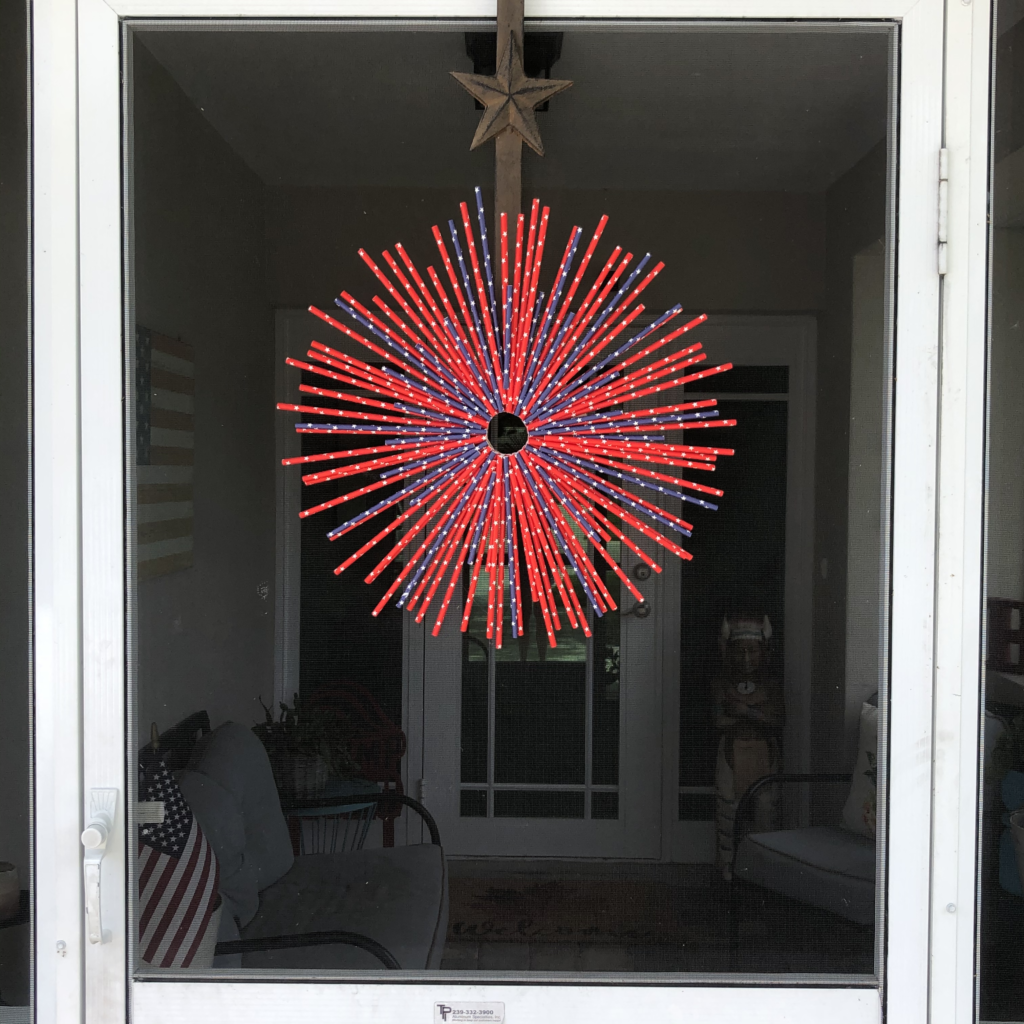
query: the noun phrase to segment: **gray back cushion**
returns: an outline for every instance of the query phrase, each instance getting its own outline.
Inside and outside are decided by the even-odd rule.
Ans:
[[[266,750],[252,731],[236,723],[227,722],[199,740],[179,783],[181,790],[211,845],[219,863],[221,893],[227,910],[243,926],[253,918],[259,906],[259,892],[276,882],[289,871],[293,863],[292,847]]]

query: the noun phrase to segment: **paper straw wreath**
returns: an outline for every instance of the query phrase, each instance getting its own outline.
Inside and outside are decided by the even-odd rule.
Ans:
[[[358,252],[387,294],[373,297],[373,311],[344,291],[335,303],[358,330],[311,306],[311,312],[383,361],[372,365],[314,340],[305,361],[289,358],[287,364],[324,379],[325,387],[302,384],[299,391],[346,407],[280,403],[277,408],[323,418],[295,425],[298,432],[377,435],[375,446],[284,459],[282,464],[332,463],[302,477],[306,485],[371,474],[373,481],[300,512],[303,518],[400,483],[400,488],[328,533],[334,540],[391,508],[399,514],[333,571],[339,575],[394,533],[391,546],[365,579],[369,584],[402,555],[405,564],[372,612],[375,617],[393,596],[421,622],[434,607],[432,633],[437,636],[466,564],[472,573],[460,626],[466,630],[481,571],[487,571],[487,637],[501,647],[506,573],[513,637],[522,634],[523,599],[537,602],[552,648],[564,614],[571,627],[592,635],[570,569],[597,617],[617,607],[598,566],[605,564],[638,601],[644,597],[606,548],[615,538],[657,573],[662,568],[625,533],[627,527],[684,560],[693,557],[661,530],[689,537],[693,526],[643,495],[651,491],[714,511],[722,490],[650,468],[660,466],[708,473],[733,449],[666,443],[668,432],[734,426],[735,420],[719,418],[714,398],[634,409],[634,402],[731,369],[731,363],[690,371],[706,359],[699,343],[654,355],[707,319],[702,315],[674,327],[683,307],[678,304],[635,334],[622,338],[646,307],[635,301],[665,265],[659,262],[645,273],[650,253],[638,261],[615,246],[589,287],[581,287],[609,218],[603,215],[574,272],[583,229],[574,226],[548,296],[538,290],[550,211],[534,199],[528,221],[521,213],[512,228],[501,214],[499,271],[494,271],[480,188],[476,188],[477,240],[467,204],[461,204],[462,240],[453,220],[448,222],[451,251],[437,225],[433,232],[447,286],[432,265],[423,277],[401,244],[382,254],[386,271],[363,250]]]

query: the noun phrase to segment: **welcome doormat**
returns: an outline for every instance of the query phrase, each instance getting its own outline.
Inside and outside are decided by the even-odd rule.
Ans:
[[[723,894],[691,887],[666,886],[663,882],[605,877],[556,879],[528,875],[491,878],[450,878],[449,939],[456,941],[665,944],[723,944],[727,942],[727,904]]]

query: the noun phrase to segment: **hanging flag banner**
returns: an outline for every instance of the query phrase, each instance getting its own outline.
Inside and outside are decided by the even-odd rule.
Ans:
[[[140,326],[137,330],[135,391],[136,401],[137,566],[139,580],[144,580],[190,567],[193,563],[193,493],[195,364],[192,346],[180,340]]]
[[[310,312],[373,354],[371,363],[313,340],[306,361],[289,358],[286,363],[307,373],[302,404],[278,403],[278,408],[316,418],[295,425],[301,433],[368,435],[374,445],[284,459],[284,466],[324,463],[302,477],[308,486],[354,477],[359,486],[301,511],[304,518],[384,490],[379,500],[328,532],[334,540],[390,509],[394,518],[334,570],[339,575],[383,543],[364,582],[371,583],[397,561],[402,568],[371,613],[376,616],[392,598],[422,621],[431,614],[433,636],[440,631],[464,569],[471,574],[460,625],[465,632],[481,572],[486,573],[487,637],[501,647],[506,583],[513,637],[523,632],[523,601],[537,603],[552,648],[564,621],[591,636],[584,600],[598,617],[617,607],[603,577],[610,570],[638,602],[644,597],[608,550],[615,540],[658,574],[662,568],[638,541],[686,560],[693,558],[672,536],[691,537],[692,525],[664,507],[666,497],[713,511],[723,491],[680,474],[707,474],[733,449],[683,443],[683,431],[735,426],[736,420],[721,418],[714,399],[685,402],[678,388],[731,369],[731,363],[708,367],[700,345],[679,340],[708,318],[684,319],[678,304],[640,329],[634,324],[646,309],[637,299],[665,266],[615,247],[604,262],[593,260],[609,218],[602,217],[578,261],[584,231],[574,226],[547,295],[539,289],[550,211],[535,198],[529,216],[501,217],[498,251],[492,256],[480,188],[476,189],[476,231],[466,202],[460,205],[462,235],[454,221],[432,229],[442,271],[428,265],[425,279],[400,242],[382,254],[383,268],[361,249],[360,256],[385,292],[368,307],[346,291],[336,300],[341,320],[311,306]]]

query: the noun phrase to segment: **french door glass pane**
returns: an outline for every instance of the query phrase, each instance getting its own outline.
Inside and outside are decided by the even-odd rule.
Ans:
[[[447,72],[494,73],[496,40],[489,24],[135,24],[128,27],[130,225],[133,239],[129,491],[137,661],[133,750],[143,801],[161,799],[176,828],[203,830],[220,877],[194,898],[212,923],[161,920],[154,894],[166,821],[139,824],[134,969],[145,974],[189,956],[190,969],[441,970],[876,975],[878,871],[884,845],[884,751],[877,723],[886,706],[887,487],[890,444],[894,26],[886,24],[527,24],[523,55],[529,75],[574,83],[536,111],[545,156],[523,149],[523,201],[550,204],[549,249],[538,287],[550,293],[565,237],[611,216],[595,257],[603,265],[615,247],[666,264],[646,290],[634,334],[679,303],[708,322],[638,365],[647,374],[697,341],[730,372],[621,404],[624,416],[686,399],[737,425],[684,439],[715,455],[703,477],[690,458],[594,470],[647,520],[616,510],[600,522],[608,605],[548,644],[541,601],[524,597],[522,637],[513,636],[509,566],[474,578],[456,563],[421,623],[395,606],[428,532],[408,495],[372,519],[352,521],[418,478],[323,474],[392,435],[295,430],[343,406],[380,416],[377,386],[398,370],[304,308],[332,310],[342,290],[391,318],[358,249],[387,264],[397,240],[422,269],[437,259],[430,226],[458,225],[477,184],[489,220],[494,199],[494,144],[469,149],[481,113]],[[565,570],[563,598],[590,604],[576,569]],[[693,557],[681,561],[652,535],[664,529]],[[296,937],[329,930],[350,935],[314,945]],[[323,382],[324,345],[333,347],[334,384]],[[432,629],[441,598],[451,602],[444,628]],[[580,547],[597,541],[572,523]]]
[[[520,817],[617,818],[614,804],[619,744],[618,659],[618,609],[592,619],[593,638],[589,641],[578,632],[563,638],[550,650],[539,605],[526,604],[523,633],[501,648],[486,641],[489,576],[483,571],[477,582],[478,602],[471,612],[463,644],[462,673],[462,781],[461,815],[488,816],[484,809],[490,792],[491,816]],[[503,634],[511,639],[510,585],[504,581]],[[603,574],[609,591],[617,602],[621,582],[610,568]],[[608,545],[612,557],[620,558],[620,542]],[[596,794],[599,803],[593,816],[586,811]],[[587,599],[570,571],[581,603]],[[493,760],[487,755],[493,741]],[[469,585],[468,569],[462,583]],[[531,790],[515,789],[525,783]]]

